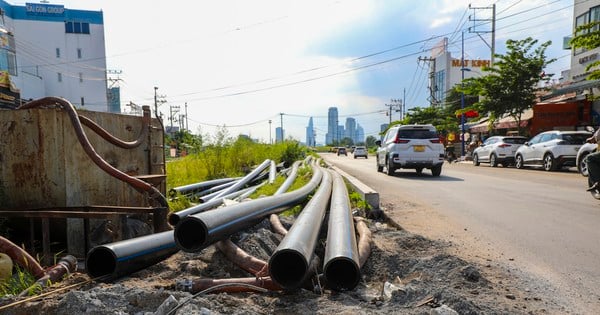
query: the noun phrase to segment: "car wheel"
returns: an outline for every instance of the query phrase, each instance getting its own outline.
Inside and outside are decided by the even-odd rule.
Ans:
[[[439,177],[441,174],[442,169],[442,165],[441,165],[431,168],[432,174],[432,176],[437,177]]]
[[[475,153],[473,156],[473,165],[475,166],[479,166],[480,164],[478,157],[477,153],[476,155]]]
[[[557,169],[557,166],[554,158],[552,154],[550,153],[548,153],[544,156],[543,161],[543,166],[544,170],[549,171],[553,171]]]
[[[387,175],[392,176],[394,176],[393,175],[395,171],[395,167],[394,169],[393,163],[391,159],[388,159],[387,162]]]
[[[580,159],[578,165],[578,170],[581,175],[586,177],[590,174],[588,173],[587,160],[587,155],[590,153],[583,153],[580,157]]]
[[[497,167],[498,163],[497,161],[497,157],[495,153],[491,154],[490,159],[490,166],[493,167]]]
[[[524,167],[524,163],[522,155],[521,156],[520,154],[515,157],[515,167],[518,169],[523,169]]]
[[[382,172],[383,170],[383,166],[379,164],[379,160],[378,156],[376,156],[376,160],[377,172]]]

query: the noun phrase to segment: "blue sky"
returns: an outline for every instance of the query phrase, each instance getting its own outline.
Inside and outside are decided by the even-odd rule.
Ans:
[[[427,106],[427,64],[418,61],[418,57],[428,57],[430,48],[444,36],[450,38],[449,50],[459,59],[461,51],[461,31],[465,29],[465,59],[489,59],[490,51],[484,40],[490,43],[491,35],[468,33],[469,15],[476,13],[479,20],[489,18],[491,10],[470,10],[467,6],[488,7],[495,3],[497,15],[496,52],[503,53],[506,39],[521,39],[531,36],[541,41],[552,40],[553,44],[547,52],[549,58],[559,58],[546,72],[560,76],[560,71],[569,68],[569,52],[562,49],[562,39],[572,31],[573,0],[519,0],[473,1],[452,0],[394,1],[389,0],[363,1],[356,0],[288,1],[189,1],[175,0],[160,2],[102,0],[74,1],[50,1],[74,9],[102,10],[104,14],[107,68],[122,71],[119,76],[123,103],[153,105],[154,87],[168,100],[159,109],[168,116],[169,105],[179,105],[182,111],[187,101],[189,129],[195,134],[214,134],[215,126],[226,126],[230,135],[245,134],[266,142],[280,123],[282,112],[285,134],[303,142],[309,117],[313,115],[318,142],[322,143],[325,137],[327,108],[337,106],[342,121],[348,116],[354,116],[368,135],[376,135],[380,124],[388,122],[385,104],[403,97],[406,89],[406,107]],[[484,24],[479,30],[490,30]]]

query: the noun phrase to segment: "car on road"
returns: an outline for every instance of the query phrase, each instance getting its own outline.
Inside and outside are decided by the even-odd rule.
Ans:
[[[354,148],[353,153],[354,159],[358,158],[359,157],[363,157],[366,159],[368,159],[368,153],[366,148],[362,146],[358,146]]]
[[[497,167],[499,164],[505,167],[514,163],[514,159],[517,149],[527,141],[527,137],[517,136],[492,136],[487,139],[478,147],[473,151],[472,158],[474,166],[478,166],[482,163],[489,163],[491,167]]]
[[[377,171],[382,172],[385,166],[388,175],[392,176],[396,169],[415,169],[417,174],[421,174],[423,169],[427,168],[431,170],[433,176],[440,176],[445,155],[444,151],[444,147],[440,140],[435,127],[431,124],[423,125],[414,124],[416,125],[400,125],[392,127],[387,131],[383,139],[376,141],[378,148],[376,154]]]
[[[576,159],[576,166],[579,173],[587,178],[588,174],[587,163],[586,158],[588,154],[598,151],[597,150],[598,145],[593,143],[584,143],[578,151]]]
[[[535,136],[518,148],[515,154],[515,167],[521,169],[528,165],[533,165],[542,166],[544,170],[549,171],[557,170],[563,167],[572,166],[576,165],[577,151],[586,143],[586,139],[590,137],[592,133],[585,131],[564,131],[555,130],[543,132]]]
[[[337,154],[338,156],[342,155],[347,156],[347,151],[345,147],[339,147],[337,150]]]

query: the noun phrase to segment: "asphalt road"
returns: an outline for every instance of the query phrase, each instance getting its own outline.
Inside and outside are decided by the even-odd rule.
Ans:
[[[585,190],[588,181],[573,169],[554,172],[547,172],[540,169],[491,168],[485,164],[476,167],[469,163],[445,163],[440,177],[433,177],[428,169],[419,177],[414,170],[399,170],[392,176],[376,172],[375,159],[372,155],[366,160],[326,153],[321,155],[327,162],[339,167],[379,192],[382,204],[392,204],[391,208],[402,208],[402,210],[386,209],[395,213],[395,217],[419,218],[410,207],[427,209],[427,214],[420,217],[421,222],[413,223],[414,232],[425,232],[433,227],[438,231],[430,231],[425,234],[436,235],[448,234],[446,239],[461,233],[464,239],[475,240],[470,243],[480,247],[479,252],[487,252],[496,259],[503,259],[517,270],[524,270],[547,282],[550,290],[576,304],[586,313],[600,311],[600,201],[593,198]],[[442,223],[434,224],[435,218]]]

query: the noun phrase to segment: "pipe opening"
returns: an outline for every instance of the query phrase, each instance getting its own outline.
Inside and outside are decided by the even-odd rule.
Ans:
[[[90,277],[95,278],[97,277],[109,275],[114,273],[116,268],[116,256],[113,251],[106,247],[101,246],[97,246],[92,249],[87,256],[86,261],[86,271]]]
[[[301,286],[308,270],[308,265],[303,256],[296,251],[290,250],[283,250],[274,253],[269,262],[269,269],[272,279],[281,286],[287,289],[297,288]]]
[[[187,252],[197,252],[203,249],[208,236],[208,232],[205,224],[200,220],[193,217],[186,217],[178,223],[175,229],[175,240],[178,247],[183,250]]]
[[[173,213],[171,213],[168,217],[168,221],[171,226],[176,226],[180,220],[180,217],[177,215]]]
[[[358,284],[360,280],[360,270],[357,264],[353,260],[346,257],[339,257],[330,260],[324,268],[324,274],[330,287],[334,290],[339,291],[345,291],[354,289]]]

